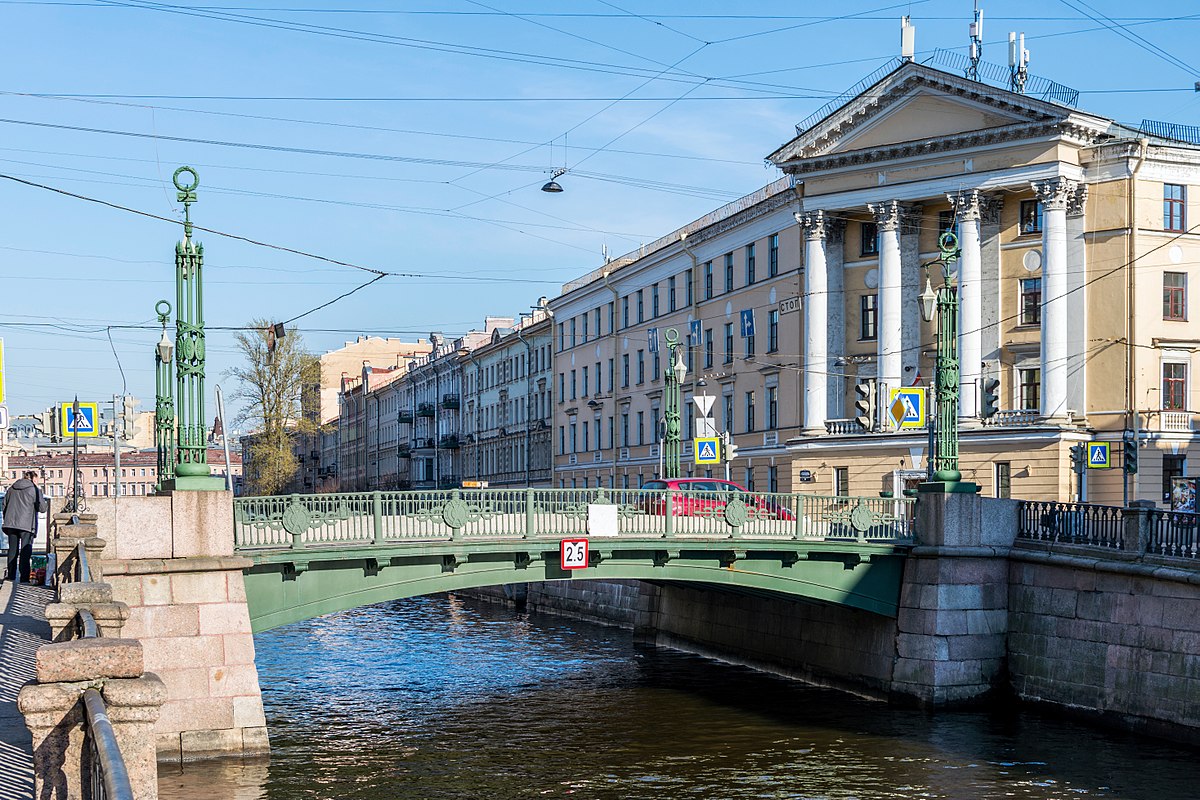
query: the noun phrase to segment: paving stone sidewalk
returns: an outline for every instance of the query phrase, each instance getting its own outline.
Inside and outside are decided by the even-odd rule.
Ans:
[[[35,653],[38,647],[48,642],[49,628],[44,618],[44,608],[52,598],[52,589],[27,585],[15,585],[6,580],[0,587],[0,800],[33,800],[33,780],[31,736],[17,707],[17,695],[24,684],[34,678]]]

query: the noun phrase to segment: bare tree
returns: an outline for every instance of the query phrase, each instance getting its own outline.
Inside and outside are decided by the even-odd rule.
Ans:
[[[294,327],[278,338],[273,335],[271,322],[261,319],[251,321],[249,329],[235,334],[235,343],[244,358],[244,364],[230,369],[227,374],[239,381],[234,397],[242,407],[237,422],[253,431],[249,455],[251,463],[246,465],[248,493],[266,495],[279,493],[294,476],[299,466],[293,450],[293,439],[315,433],[319,423],[304,409],[305,387],[319,383],[319,360],[307,350]]]

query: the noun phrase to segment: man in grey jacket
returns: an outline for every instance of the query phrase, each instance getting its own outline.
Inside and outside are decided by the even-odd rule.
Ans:
[[[29,471],[10,486],[5,495],[2,508],[3,530],[8,538],[7,580],[29,583],[30,575],[30,547],[37,525],[37,516],[47,503],[34,480],[37,476],[37,472]],[[18,573],[18,559],[20,555],[20,568]]]

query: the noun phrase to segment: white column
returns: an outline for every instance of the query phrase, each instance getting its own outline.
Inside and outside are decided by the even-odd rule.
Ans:
[[[1061,177],[1033,183],[1033,188],[1043,205],[1043,240],[1041,346],[1041,414],[1047,417],[1064,417],[1066,410],[1068,365],[1068,304],[1065,296],[1068,288],[1066,226],[1067,206],[1075,199],[1080,187],[1077,182]]]
[[[957,291],[959,306],[958,331],[958,351],[960,366],[960,417],[975,417],[979,412],[978,390],[982,372],[982,277],[980,235],[982,199],[977,191],[966,190],[946,196],[954,209],[959,228],[961,254],[959,264]]]
[[[828,411],[828,388],[827,375],[829,368],[827,327],[829,302],[827,263],[825,245],[827,221],[823,212],[818,210],[794,215],[804,234],[804,295],[801,300],[805,335],[805,343],[803,364],[804,386],[803,425],[806,430],[824,432]]]
[[[902,288],[900,236],[901,217],[905,210],[896,200],[877,204],[868,204],[868,209],[875,215],[879,236],[878,326],[877,331],[878,359],[878,381],[882,403],[886,403],[890,389],[903,386],[902,357]],[[915,308],[908,313],[917,313]]]

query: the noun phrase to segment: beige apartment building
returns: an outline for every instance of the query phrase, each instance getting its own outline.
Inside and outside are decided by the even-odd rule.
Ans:
[[[784,178],[568,285],[550,305],[555,317],[555,485],[637,485],[657,473],[666,329],[676,329],[687,345],[688,373],[683,386],[685,437],[694,431],[694,394],[715,395],[716,427],[733,432],[740,448],[731,477],[756,489],[836,494],[896,493],[924,479],[929,448],[927,428],[897,428],[888,415],[895,390],[928,387],[933,377],[934,325],[922,319],[920,297],[928,280],[939,283],[938,236],[954,229],[962,249],[952,279],[960,304],[957,347],[961,366],[961,469],[989,495],[1068,500],[1079,494],[1068,451],[1075,443],[1110,442],[1112,468],[1087,470],[1087,500],[1118,504],[1127,498],[1162,501],[1170,476],[1197,473],[1195,362],[1200,333],[1187,308],[1200,250],[1189,187],[1200,182],[1200,146],[1161,136],[1152,124],[1136,130],[1070,107],[907,61],[862,91],[832,104],[768,158],[784,172]],[[982,386],[998,379],[1000,413],[982,419]],[[858,386],[874,401],[865,427],[857,421]],[[1127,476],[1121,464],[1136,441],[1138,472]],[[706,474],[690,463],[690,446],[685,446],[684,474]]]

